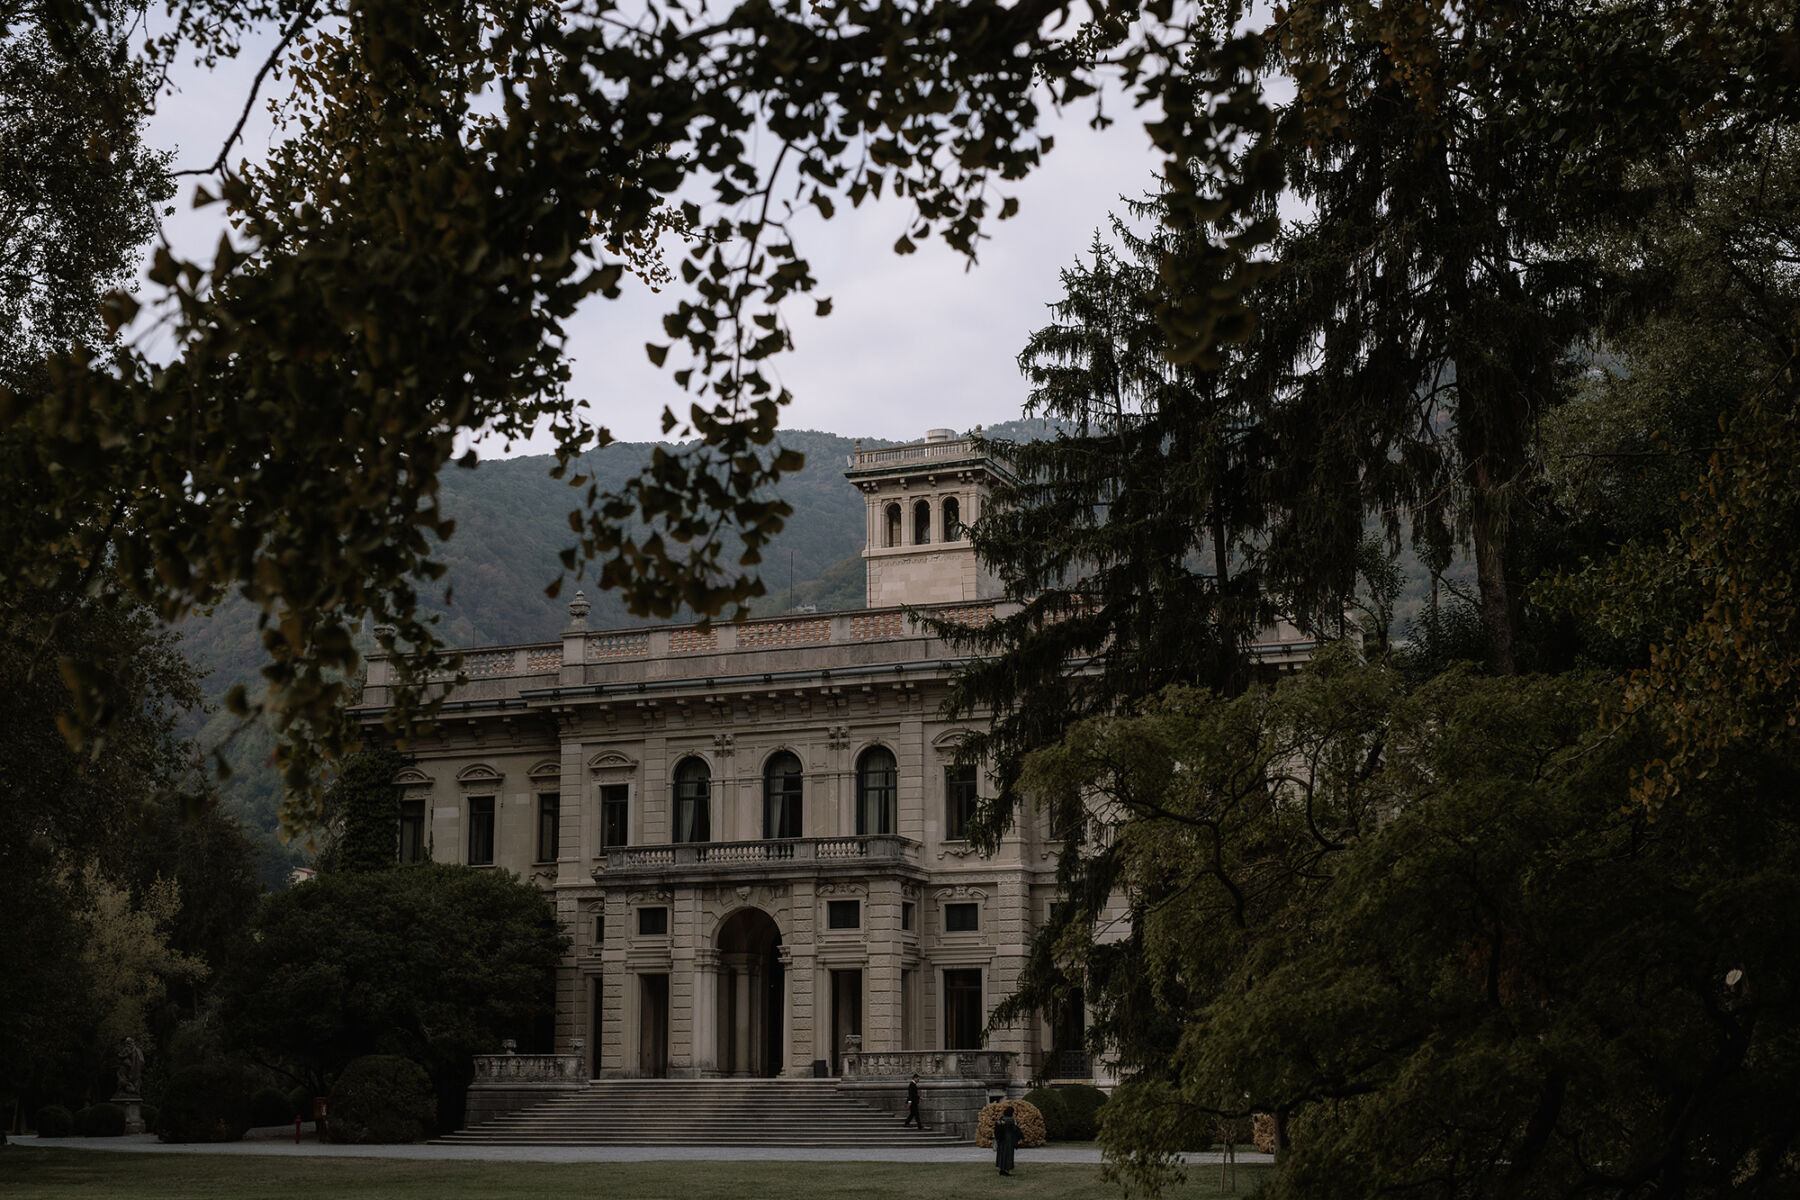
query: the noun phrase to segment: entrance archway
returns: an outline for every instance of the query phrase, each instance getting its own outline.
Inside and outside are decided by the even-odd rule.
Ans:
[[[783,1029],[787,1005],[785,973],[780,955],[781,933],[771,915],[759,909],[746,907],[726,920],[718,932],[718,1028],[719,1070],[726,1075],[771,1077],[780,1074],[783,1058]]]

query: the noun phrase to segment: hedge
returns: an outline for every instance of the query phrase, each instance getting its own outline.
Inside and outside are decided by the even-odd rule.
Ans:
[[[409,1059],[392,1055],[368,1055],[348,1063],[332,1088],[327,1129],[332,1142],[389,1144],[417,1141],[432,1133],[437,1108],[434,1085],[424,1068]]]

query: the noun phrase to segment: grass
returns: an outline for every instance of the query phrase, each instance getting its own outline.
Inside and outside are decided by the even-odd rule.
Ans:
[[[0,1195],[9,1200],[184,1200],[213,1197],[290,1200],[389,1200],[538,1200],[547,1195],[595,1195],[622,1200],[788,1200],[796,1196],[862,1198],[870,1200],[969,1200],[1028,1196],[1035,1200],[1119,1200],[1120,1187],[1102,1181],[1098,1165],[1031,1163],[1026,1153],[1013,1177],[1002,1178],[988,1165],[950,1163],[734,1162],[549,1163],[378,1159],[293,1158],[276,1156],[103,1152],[10,1145],[0,1149]],[[1194,1166],[1185,1185],[1164,1194],[1174,1200],[1221,1200],[1217,1166]],[[1249,1195],[1262,1175],[1258,1169],[1239,1167],[1237,1196]]]

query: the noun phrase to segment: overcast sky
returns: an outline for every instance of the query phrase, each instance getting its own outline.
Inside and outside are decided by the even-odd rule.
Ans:
[[[1026,390],[1015,359],[1027,335],[1046,321],[1045,305],[1059,296],[1058,272],[1081,252],[1124,194],[1138,195],[1149,186],[1156,164],[1139,117],[1119,102],[1108,106],[1118,121],[1102,133],[1086,127],[1092,110],[1086,105],[1049,125],[1057,144],[1038,171],[1014,188],[1022,204],[1015,219],[992,225],[974,269],[936,240],[906,258],[890,250],[907,226],[907,210],[892,202],[840,205],[832,222],[805,215],[793,232],[833,308],[831,317],[814,318],[808,297],[787,308],[796,348],[779,357],[774,370],[795,398],[782,416],[783,427],[898,440],[916,440],[929,428],[967,429],[1019,417]],[[665,342],[659,319],[679,299],[679,284],[656,294],[631,279],[621,300],[592,299],[571,323],[572,391],[621,440],[656,440],[665,404],[685,415],[688,398],[644,355],[646,341]],[[240,60],[209,74],[190,72],[163,102],[149,132],[153,143],[176,151],[177,167],[198,167],[211,162],[243,103],[256,63]],[[218,236],[218,209],[190,210],[191,179],[185,183],[168,231],[178,250],[207,258]],[[251,121],[245,145],[232,156],[261,157],[270,129],[261,118]],[[545,451],[547,443],[513,447],[513,454]],[[486,458],[503,453],[499,443],[480,447]]]

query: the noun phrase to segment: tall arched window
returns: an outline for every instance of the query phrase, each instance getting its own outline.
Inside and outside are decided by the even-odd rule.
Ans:
[[[672,840],[676,842],[705,842],[710,840],[710,772],[706,762],[690,756],[677,765],[674,777],[675,804]]]
[[[913,507],[914,536],[913,540],[914,544],[928,544],[931,540],[931,508],[929,500],[918,500]]]
[[[893,547],[903,545],[901,506],[897,503],[888,503],[884,510],[884,546]]]
[[[884,747],[877,746],[869,749],[860,756],[857,767],[857,835],[892,834],[896,832],[897,768],[894,754]]]
[[[960,541],[962,537],[962,528],[960,520],[960,508],[958,499],[954,497],[946,497],[943,502],[944,540],[948,542]]]
[[[793,753],[781,752],[772,757],[764,768],[764,838],[797,838],[802,836],[802,807],[803,769],[800,761]]]

